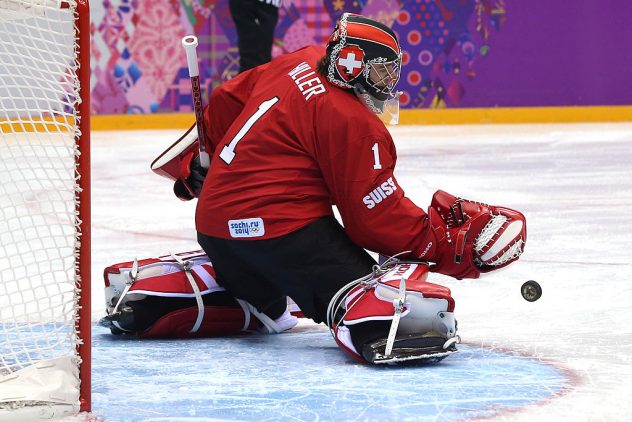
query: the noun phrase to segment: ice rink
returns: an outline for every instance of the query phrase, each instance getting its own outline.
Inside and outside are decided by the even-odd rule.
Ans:
[[[476,280],[459,281],[432,274],[428,280],[449,286],[455,299],[459,333],[462,338],[461,352],[436,365],[410,368],[368,368],[350,361],[337,347],[325,328],[305,321],[292,332],[274,336],[247,336],[225,339],[177,341],[145,341],[113,339],[103,327],[93,328],[93,414],[105,421],[305,420],[310,421],[494,420],[623,421],[632,420],[632,284],[631,278],[632,196],[632,123],[608,124],[477,125],[471,126],[404,126],[391,128],[398,150],[397,179],[409,197],[424,210],[437,188],[466,198],[521,210],[527,218],[528,241],[522,259],[508,268]],[[193,218],[195,202],[183,203],[171,194],[171,183],[148,170],[151,160],[178,138],[182,131],[93,132],[92,134],[92,247],[93,323],[104,315],[102,269],[115,263],[197,249]],[[541,299],[530,304],[520,296],[520,285],[530,279],[537,280],[544,290]]]

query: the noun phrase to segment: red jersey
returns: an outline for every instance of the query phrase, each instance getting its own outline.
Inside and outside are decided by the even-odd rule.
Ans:
[[[393,174],[397,154],[392,138],[381,120],[353,94],[334,85],[316,71],[316,63],[326,53],[323,47],[307,47],[241,74],[214,90],[205,116],[212,161],[196,209],[196,224],[198,232],[215,237],[257,240],[278,237],[292,232],[321,217],[332,215],[332,203],[338,206],[347,233],[356,244],[373,251],[389,255],[409,250],[418,256],[428,249],[431,238],[425,212],[407,199]]]

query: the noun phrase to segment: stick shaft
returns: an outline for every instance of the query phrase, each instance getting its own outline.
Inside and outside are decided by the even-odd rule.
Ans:
[[[199,77],[199,71],[197,53],[196,48],[198,44],[197,36],[185,36],[182,41],[186,54],[189,73],[192,89],[192,96],[197,130],[200,156],[200,163],[202,167],[209,168],[210,164],[210,158],[206,148],[206,140],[204,128],[204,114]]]

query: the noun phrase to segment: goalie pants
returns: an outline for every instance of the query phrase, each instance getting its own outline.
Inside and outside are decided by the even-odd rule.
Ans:
[[[305,315],[317,322],[325,322],[328,303],[338,290],[351,281],[369,274],[376,262],[365,250],[352,242],[334,217],[326,217],[317,220],[296,231],[277,238],[261,240],[241,240],[217,238],[198,233],[198,242],[212,261],[217,277],[218,283],[234,296],[247,301],[274,320],[282,315],[287,306],[287,296],[291,297],[299,306]]]

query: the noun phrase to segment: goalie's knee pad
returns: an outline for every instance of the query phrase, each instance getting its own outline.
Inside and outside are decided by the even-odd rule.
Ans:
[[[328,324],[337,343],[344,351],[360,362],[384,363],[413,360],[438,361],[456,351],[455,343],[459,342],[454,314],[454,301],[448,288],[425,281],[428,271],[427,265],[422,263],[396,263],[378,268],[370,275],[347,285],[333,298],[328,311]]]

